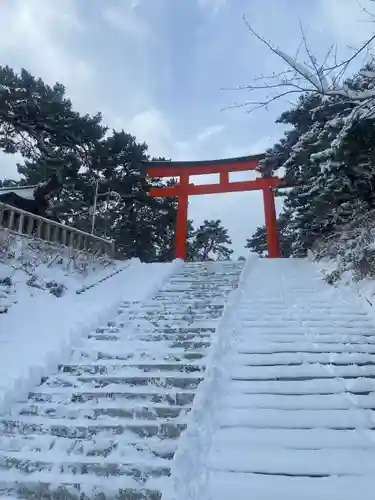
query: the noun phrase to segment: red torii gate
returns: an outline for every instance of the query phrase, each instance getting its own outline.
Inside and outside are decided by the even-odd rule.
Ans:
[[[151,188],[150,197],[167,197],[172,196],[178,198],[178,208],[176,228],[176,258],[187,260],[187,243],[188,199],[189,195],[197,195],[262,190],[263,194],[268,253],[268,258],[280,258],[280,251],[275,204],[274,190],[284,184],[283,180],[278,177],[272,176],[264,178],[258,178],[254,180],[229,182],[229,172],[256,170],[259,165],[259,161],[263,159],[265,155],[254,155],[244,157],[206,161],[183,161],[179,162],[163,161],[155,161],[145,162],[146,169],[148,176],[157,178],[174,177],[179,177],[179,183],[171,187]],[[189,182],[189,176],[194,175],[206,175],[209,174],[220,174],[219,184],[197,185]]]

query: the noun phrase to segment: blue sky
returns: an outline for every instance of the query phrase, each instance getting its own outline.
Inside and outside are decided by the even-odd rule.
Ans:
[[[244,13],[255,28],[286,52],[294,54],[300,42],[299,21],[306,27],[309,44],[318,56],[323,57],[331,43],[337,43],[342,56],[348,53],[348,46],[357,46],[373,28],[360,10],[357,0],[52,0],[2,0],[0,7],[0,61],[17,69],[24,67],[49,83],[59,81],[64,84],[76,108],[83,112],[103,112],[105,123],[115,128],[123,128],[149,144],[150,154],[179,160],[212,159],[261,152],[279,138],[283,129],[273,121],[289,103],[280,101],[269,109],[249,114],[243,108],[220,111],[235,101],[244,102],[248,95],[220,89],[249,83],[256,75],[281,70],[283,66],[279,60],[251,36],[242,20]],[[221,218],[228,228],[238,254],[242,253],[244,241],[264,219],[260,193],[237,193],[225,195],[195,197],[191,199],[189,215],[199,224],[206,218]],[[2,160],[2,176],[12,177],[16,158],[8,156]]]

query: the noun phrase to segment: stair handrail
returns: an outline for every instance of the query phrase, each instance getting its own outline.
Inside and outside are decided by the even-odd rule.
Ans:
[[[0,202],[0,227],[10,232],[65,246],[73,249],[96,253],[104,253],[112,257],[115,255],[115,241],[112,239],[107,239],[85,232],[81,230],[46,218]],[[4,216],[8,213],[8,217]]]

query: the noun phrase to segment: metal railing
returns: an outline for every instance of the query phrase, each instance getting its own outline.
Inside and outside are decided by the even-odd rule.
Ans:
[[[0,227],[1,227],[11,232],[65,246],[76,250],[80,250],[91,253],[106,254],[113,257],[115,253],[115,244],[114,240],[106,239],[93,235],[72,227],[48,219],[2,203],[0,203]]]

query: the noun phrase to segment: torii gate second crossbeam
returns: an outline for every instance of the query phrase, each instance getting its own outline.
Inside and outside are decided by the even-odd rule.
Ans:
[[[253,180],[230,182],[229,173],[234,172],[254,170],[258,168],[260,160],[264,158],[263,154],[244,157],[209,161],[184,161],[180,162],[160,161],[145,162],[146,170],[149,177],[161,178],[170,177],[179,177],[179,183],[173,186],[152,188],[149,194],[153,197],[165,197],[172,196],[178,198],[178,209],[176,227],[176,258],[187,260],[188,203],[188,195],[197,195],[262,190],[263,194],[268,253],[269,258],[280,258],[280,249],[274,195],[274,190],[284,184],[283,180],[274,176],[258,178]],[[190,182],[189,177],[193,175],[206,175],[209,174],[219,174],[219,184],[196,185]]]

